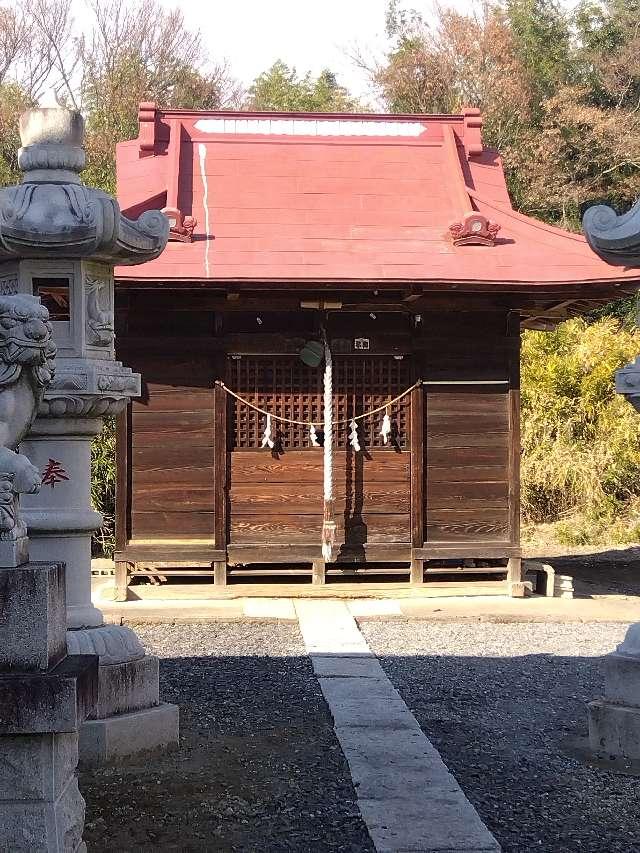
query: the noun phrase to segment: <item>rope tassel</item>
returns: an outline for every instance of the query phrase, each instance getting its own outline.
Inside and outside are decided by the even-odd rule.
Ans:
[[[266,418],[266,426],[263,435],[261,447],[263,448],[268,447],[273,450],[274,446],[274,442],[272,438],[271,415],[267,413]]]
[[[351,446],[355,452],[359,452],[361,448],[359,441],[358,432],[358,425],[354,418],[352,419],[349,425],[350,429],[349,438],[349,442]]]
[[[387,408],[384,415],[380,432],[382,438],[385,445],[388,444],[388,440],[391,433],[391,422],[389,412],[389,408]]]

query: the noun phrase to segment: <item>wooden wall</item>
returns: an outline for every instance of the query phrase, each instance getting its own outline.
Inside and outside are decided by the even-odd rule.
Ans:
[[[459,544],[461,553],[469,553],[467,546],[488,546],[489,552],[497,545],[516,546],[519,542],[519,355],[520,338],[519,318],[516,312],[485,311],[452,315],[445,313],[438,318],[427,316],[417,347],[420,371],[425,381],[423,407],[423,530],[425,544],[454,550]],[[475,383],[467,385],[453,384],[464,381]]]
[[[118,551],[131,540],[200,540],[234,548],[283,545],[317,546],[322,519],[322,450],[303,447],[300,438],[275,457],[256,447],[256,424],[242,427],[251,438],[246,447],[235,447],[236,409],[214,385],[215,379],[229,375],[227,353],[243,346],[250,352],[269,351],[270,340],[291,354],[300,346],[267,312],[260,333],[245,331],[240,314],[229,314],[229,323],[183,305],[173,313],[166,293],[158,308],[152,293],[142,294],[121,315],[118,356],[143,376],[143,396],[132,404],[126,431],[122,422],[119,434],[120,474],[118,506]],[[414,413],[406,402],[401,447],[385,448],[371,442],[365,453],[354,454],[344,441],[335,454],[335,513],[342,552],[357,556],[368,548],[402,546],[398,552],[406,556],[409,545],[468,557],[476,546],[479,557],[497,547],[516,546],[519,538],[519,396],[519,326],[517,313],[495,308],[488,310],[443,310],[424,312],[418,322],[409,316],[380,314],[367,330],[375,352],[404,354],[406,369],[392,381],[402,384],[421,377],[425,383],[414,398]],[[353,335],[354,315],[336,314],[333,328],[343,347]],[[296,333],[303,341],[309,334],[309,318],[300,320]],[[363,399],[354,404],[359,410],[368,403]]]
[[[215,369],[210,356],[189,357],[157,352],[153,355],[139,353],[134,357],[135,369],[144,375],[143,393],[140,399],[133,401],[129,415],[128,436],[130,459],[130,504],[129,539],[203,539],[213,541],[215,532],[214,503],[215,489],[214,474],[215,421],[213,383],[215,379]]]
[[[453,386],[448,389],[437,390],[429,388],[426,394],[424,426],[425,489],[424,493],[425,527],[425,541],[430,543],[445,542],[504,542],[510,539],[509,488],[509,395],[504,391],[493,391],[482,385],[473,390],[462,390]]]

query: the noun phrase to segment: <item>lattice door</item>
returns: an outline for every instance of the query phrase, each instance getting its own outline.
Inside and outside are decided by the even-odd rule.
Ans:
[[[406,389],[411,384],[411,366],[406,360],[397,361],[387,355],[373,355],[368,357],[338,356],[334,359],[334,418],[338,421],[344,421],[380,406]],[[409,449],[410,409],[410,396],[408,395],[389,409],[395,446],[404,449]],[[384,412],[375,415],[358,421],[360,442],[363,447],[376,448],[385,447],[379,430]],[[338,427],[336,446],[347,443],[348,425]]]
[[[271,356],[245,356],[237,359],[229,358],[227,380],[231,388],[253,404],[274,415],[304,422],[323,422],[322,367],[312,368],[305,366],[296,355]],[[344,421],[381,405],[407,388],[411,382],[411,367],[407,360],[397,361],[387,355],[355,356],[335,355],[334,360],[334,420]],[[265,416],[235,400],[232,430],[234,449],[255,449],[260,447],[266,421]],[[410,397],[406,396],[392,407],[390,412],[396,448],[409,448]],[[277,433],[283,449],[310,449],[308,426],[283,424],[273,420],[272,429]],[[385,446],[379,433],[383,412],[359,422],[360,443],[364,447],[377,448]],[[335,447],[348,446],[348,425],[342,423],[335,428]]]

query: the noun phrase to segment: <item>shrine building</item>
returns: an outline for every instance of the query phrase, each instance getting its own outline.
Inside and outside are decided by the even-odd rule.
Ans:
[[[519,365],[521,328],[544,329],[636,291],[639,271],[610,266],[593,253],[584,238],[518,213],[510,204],[499,154],[483,144],[481,115],[474,109],[459,115],[331,115],[166,111],[147,103],[140,105],[138,138],[117,146],[118,199],[124,214],[135,218],[148,209],[165,210],[171,221],[170,245],[160,257],[141,266],[116,268],[116,324],[118,357],[143,375],[143,394],[118,421],[117,564],[119,595],[133,576],[209,575],[216,585],[270,579],[326,584],[357,578],[423,584],[454,578],[496,580],[511,594],[523,594],[519,522]]]

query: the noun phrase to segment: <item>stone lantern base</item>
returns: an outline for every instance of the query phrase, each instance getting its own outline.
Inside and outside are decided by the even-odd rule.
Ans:
[[[157,657],[146,654],[136,634],[126,626],[105,625],[97,627],[67,631],[68,648],[75,654],[97,654],[99,658],[97,702],[94,711],[80,729],[80,767],[85,769],[146,752],[167,750],[177,747],[179,740],[179,710],[176,705],[159,702],[159,662]]]

